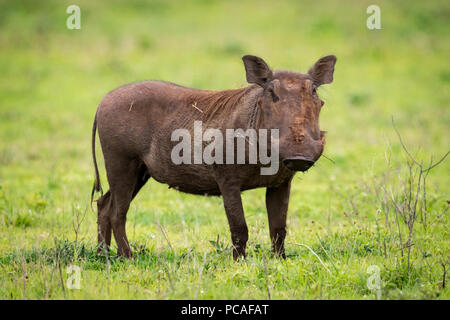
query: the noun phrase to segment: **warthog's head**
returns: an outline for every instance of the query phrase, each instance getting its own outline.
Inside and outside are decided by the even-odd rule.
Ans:
[[[293,171],[306,171],[317,161],[323,152],[325,141],[325,132],[319,129],[319,113],[325,102],[318,97],[317,89],[320,85],[332,83],[336,57],[332,55],[321,58],[310,69],[306,74],[288,71],[272,71],[262,59],[256,56],[246,55],[243,59],[246,71],[247,82],[259,85],[264,89],[262,96],[258,98],[257,105],[260,111],[259,127],[269,129],[279,129],[279,147],[280,159],[285,166]]]

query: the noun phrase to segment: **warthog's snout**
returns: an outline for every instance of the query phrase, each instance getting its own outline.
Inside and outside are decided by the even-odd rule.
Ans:
[[[314,163],[314,162],[311,158],[302,156],[297,156],[293,157],[287,158],[283,160],[283,164],[289,169],[293,171],[301,171],[303,172],[308,170]]]

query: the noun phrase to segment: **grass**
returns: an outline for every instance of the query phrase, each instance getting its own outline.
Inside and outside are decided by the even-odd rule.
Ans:
[[[0,299],[376,299],[376,294],[367,288],[368,268],[373,264],[380,268],[382,299],[449,299],[450,293],[444,279],[449,266],[448,160],[431,171],[427,179],[427,212],[420,211],[414,229],[410,269],[403,251],[409,228],[402,219],[396,220],[395,211],[381,190],[384,185],[399,200],[409,175],[405,162],[406,157],[391,124],[392,115],[408,147],[418,159],[427,163],[432,155],[436,159],[449,151],[449,99],[450,69],[448,63],[450,44],[447,25],[450,9],[449,3],[434,1],[421,2],[377,1],[381,9],[382,30],[366,29],[366,8],[372,2],[258,1],[115,1],[103,2],[79,1],[82,17],[80,31],[65,28],[66,10],[71,1],[0,1],[0,66],[2,73],[0,83]],[[244,192],[243,199],[250,236],[247,261],[232,262],[228,226],[220,198],[195,196],[179,193],[153,181],[148,182],[133,203],[128,214],[127,231],[136,257],[130,260],[119,260],[114,252],[107,258],[96,255],[96,213],[90,210],[89,197],[94,175],[90,149],[91,127],[97,104],[108,91],[125,83],[148,79],[162,79],[201,89],[225,89],[246,86],[241,57],[244,53],[262,56],[274,68],[305,71],[321,56],[334,53],[338,58],[334,83],[320,89],[319,95],[326,103],[321,115],[321,128],[328,131],[325,155],[311,171],[294,179],[288,216],[287,258],[284,262],[271,256],[263,189]],[[66,267],[73,264],[81,267],[81,290],[68,290]],[[107,182],[100,158],[102,181]]]

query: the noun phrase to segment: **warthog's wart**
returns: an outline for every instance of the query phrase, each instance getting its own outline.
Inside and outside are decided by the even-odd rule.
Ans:
[[[257,164],[259,158],[259,162],[264,165],[271,165],[268,167],[261,167],[260,171],[262,175],[272,175],[277,173],[279,168],[279,129],[274,129],[270,130],[270,153],[267,147],[268,143],[268,130],[259,128],[258,132],[254,129],[225,129],[225,141],[221,130],[209,128],[203,134],[202,121],[194,121],[194,128],[193,153],[193,163],[210,165],[215,164]],[[171,141],[181,141],[172,148],[171,156],[172,162],[177,165],[182,164],[192,164],[192,138],[189,129],[177,129],[172,132]],[[203,150],[204,141],[208,143]],[[225,158],[224,157],[224,142],[225,142]],[[248,154],[246,151],[246,144],[248,147]],[[235,140],[237,140],[236,149],[235,146]],[[246,162],[247,154],[249,160]]]

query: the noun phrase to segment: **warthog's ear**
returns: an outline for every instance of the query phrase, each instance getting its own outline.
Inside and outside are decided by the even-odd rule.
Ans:
[[[330,55],[325,57],[320,58],[308,72],[313,80],[315,85],[319,86],[322,84],[327,84],[332,82],[333,80],[334,67],[337,59],[335,55]]]
[[[271,70],[264,60],[258,57],[250,55],[246,55],[242,57],[246,72],[246,78],[248,83],[252,83],[260,85],[263,88],[267,82],[271,80],[273,74]]]

